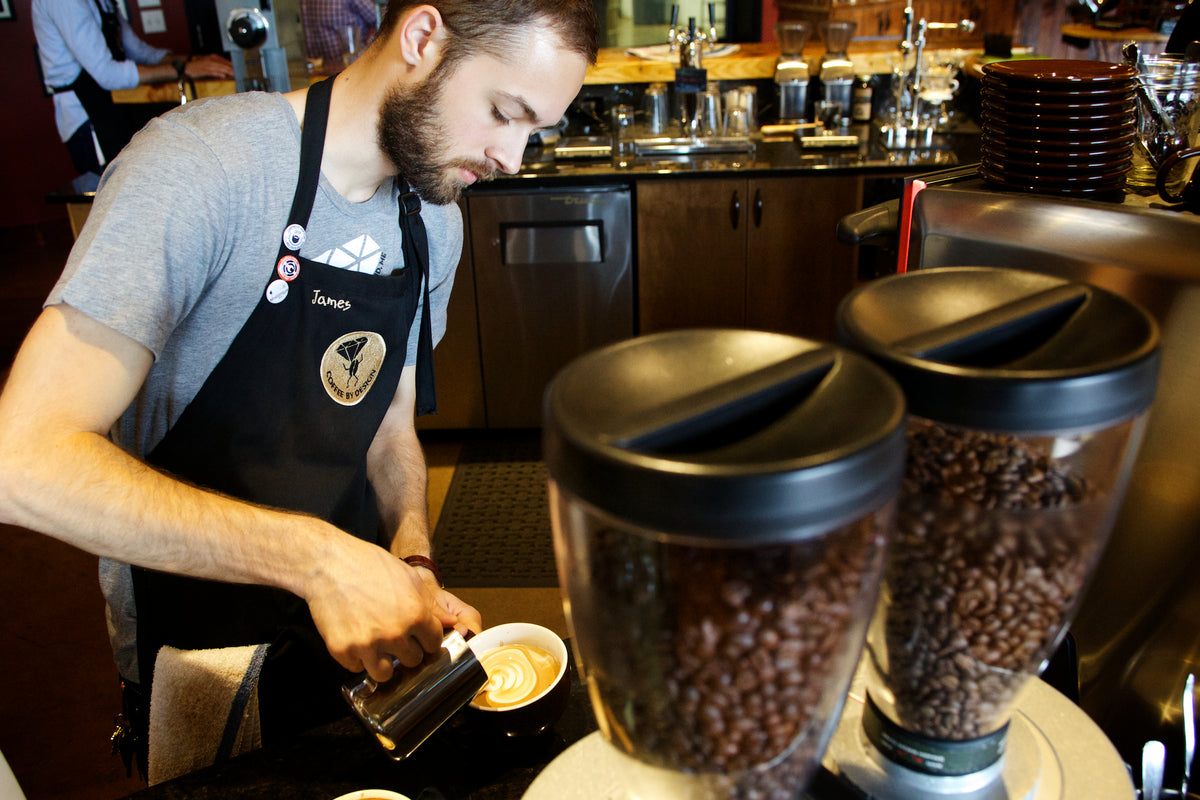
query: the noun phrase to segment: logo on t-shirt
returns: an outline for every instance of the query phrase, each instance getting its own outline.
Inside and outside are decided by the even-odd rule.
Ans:
[[[377,380],[386,352],[386,344],[379,334],[367,331],[358,331],[338,337],[327,348],[321,360],[321,381],[328,395],[336,402],[345,406],[353,406],[361,401]]]
[[[370,235],[363,234],[338,247],[328,250],[312,259],[330,266],[368,274],[381,274],[386,255]]]

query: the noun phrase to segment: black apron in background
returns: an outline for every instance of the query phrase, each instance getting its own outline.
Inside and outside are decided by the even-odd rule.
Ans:
[[[113,101],[110,91],[103,89],[85,69],[81,69],[79,76],[69,86],[53,88],[54,93],[73,91],[87,113],[103,155],[100,167],[110,162],[137,132],[132,123]],[[101,17],[101,27],[106,43],[114,61],[121,62],[127,59],[120,36],[120,24],[117,9],[106,10],[99,0],[95,1]]]
[[[422,291],[428,309],[428,249],[415,193],[402,195],[401,214],[405,268],[395,276],[372,276],[328,266],[298,256],[317,189],[332,78],[309,88],[304,117],[299,178],[287,229],[258,304],[213,372],[147,461],[187,481],[249,502],[312,514],[366,541],[377,542],[379,518],[374,494],[367,479],[366,453],[395,394],[406,355],[406,344]],[[165,644],[188,650],[270,643],[258,688],[264,739],[270,741],[346,713],[337,687],[348,675],[329,655],[301,598],[283,590],[194,579],[134,567],[133,582],[138,618],[138,655],[143,684],[148,687],[157,650]],[[433,410],[432,341],[428,313],[422,315],[417,364],[418,413]],[[246,530],[247,539],[263,532]]]

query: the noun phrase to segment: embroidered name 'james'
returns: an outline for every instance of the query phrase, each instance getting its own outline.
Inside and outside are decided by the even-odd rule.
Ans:
[[[347,311],[351,309],[352,305],[350,301],[343,299],[336,299],[322,295],[319,289],[314,289],[311,304],[319,306],[324,306],[343,311]]]
[[[360,402],[373,386],[382,366],[386,351],[386,344],[380,334],[367,331],[359,331],[340,336],[329,345],[321,360],[321,381],[329,397],[341,405],[352,406]]]

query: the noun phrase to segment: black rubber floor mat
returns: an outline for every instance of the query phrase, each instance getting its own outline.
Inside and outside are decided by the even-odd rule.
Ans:
[[[546,485],[546,467],[541,459],[540,440],[536,435],[490,438],[464,443],[434,535],[434,551],[447,587],[553,587],[557,585]]]

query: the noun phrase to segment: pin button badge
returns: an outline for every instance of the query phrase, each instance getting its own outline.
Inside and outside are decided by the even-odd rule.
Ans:
[[[302,246],[306,238],[306,232],[303,226],[297,223],[294,223],[287,226],[283,234],[283,242],[286,247],[293,251],[298,251]]]
[[[268,301],[273,304],[277,304],[285,299],[289,292],[289,286],[287,282],[280,279],[276,279],[269,284],[266,290],[265,296]]]
[[[286,281],[290,281],[294,279],[298,276],[300,269],[300,264],[297,258],[291,255],[285,255],[277,262],[277,273],[282,280]]]

